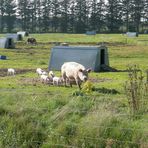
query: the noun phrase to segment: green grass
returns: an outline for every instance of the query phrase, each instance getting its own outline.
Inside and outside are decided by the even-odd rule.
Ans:
[[[69,146],[92,148],[99,147],[99,148],[108,147],[125,147],[129,148],[148,147],[148,115],[145,113],[137,115],[136,118],[132,118],[129,113],[128,101],[125,95],[124,88],[125,81],[127,80],[127,72],[108,72],[90,73],[90,78],[96,80],[92,83],[95,88],[94,91],[87,94],[80,93],[77,87],[69,88],[45,85],[46,84],[41,84],[35,71],[36,67],[40,67],[47,70],[49,61],[51,47],[55,45],[47,42],[69,42],[76,45],[79,43],[82,44],[94,45],[99,42],[106,42],[109,53],[110,66],[119,70],[126,70],[128,64],[138,64],[141,69],[145,72],[148,67],[148,55],[147,42],[137,40],[147,40],[148,36],[144,35],[141,35],[137,38],[130,38],[126,41],[125,37],[121,35],[111,34],[99,34],[95,36],[88,36],[80,34],[31,34],[31,36],[35,37],[39,43],[37,46],[33,46],[25,44],[26,37],[22,42],[16,42],[16,49],[0,49],[0,55],[6,55],[9,60],[0,60],[0,132],[0,148],[6,148],[17,147],[26,148],[31,147],[35,148],[39,147],[46,148],[52,147],[59,148]],[[18,72],[15,77],[6,76],[6,69],[10,67],[15,68]],[[60,75],[60,72],[56,71],[56,75]]]
[[[37,42],[45,43],[58,42],[62,42],[79,43],[84,44],[101,43],[108,43],[120,45],[121,44],[129,44],[144,45],[148,45],[148,39],[147,35],[141,34],[140,33],[139,37],[127,37],[126,35],[118,34],[97,34],[94,36],[82,34],[71,34],[55,33],[57,34],[52,33],[48,33],[46,34],[30,34],[31,37],[35,37],[37,40]],[[0,37],[4,37],[6,35],[4,34],[0,34]]]
[[[139,35],[138,39],[137,37],[130,38],[125,36],[121,34],[98,34],[94,36],[91,36],[83,34],[58,34],[60,33],[54,34],[50,34],[50,33],[48,34],[40,34],[42,35],[35,34],[31,34],[31,36],[36,38],[38,42],[46,43],[55,42],[63,42],[78,43],[85,44],[100,43],[104,43],[121,44],[129,44],[144,45],[148,45],[147,40],[148,42],[148,39],[147,35]]]

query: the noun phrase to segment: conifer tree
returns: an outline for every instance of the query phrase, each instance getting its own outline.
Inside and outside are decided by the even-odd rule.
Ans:
[[[84,33],[88,27],[88,16],[89,12],[88,5],[87,5],[89,1],[85,0],[81,1],[83,0],[76,0],[75,12],[76,16],[76,18],[75,16],[76,22],[75,27],[76,33]]]
[[[57,0],[52,0],[51,5],[52,20],[52,30],[53,32],[57,32],[58,31],[59,23],[60,9],[59,1]]]
[[[18,16],[20,20],[22,28],[22,30],[26,30],[25,31],[27,30],[28,32],[29,28],[29,9],[28,8],[29,4],[29,0],[18,0],[18,15],[20,16]]]
[[[71,4],[70,0],[63,0],[60,2],[61,6],[61,10],[60,14],[61,12],[60,26],[62,32],[67,32],[68,31],[69,19],[69,12],[70,4]]]
[[[14,0],[6,0],[4,1],[4,5],[5,9],[4,7],[5,11],[5,22],[7,30],[7,32],[11,32],[13,28],[15,22],[16,14],[16,4]]]
[[[5,8],[4,4],[4,0],[0,0],[0,31],[2,34],[4,27],[4,17],[5,9],[4,6]]]
[[[110,32],[118,32],[120,27],[122,24],[122,8],[121,1],[119,0],[108,0],[108,2],[106,6],[106,24]]]

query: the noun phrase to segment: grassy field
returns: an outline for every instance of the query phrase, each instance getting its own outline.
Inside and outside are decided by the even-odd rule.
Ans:
[[[80,34],[32,34],[29,36],[36,37],[38,44],[35,46],[25,44],[27,38],[22,41],[16,43],[16,49],[0,49],[0,55],[5,55],[9,58],[6,60],[0,60],[0,118],[0,148],[40,148],[63,148],[67,147],[90,148],[103,148],[108,147],[119,148],[148,148],[148,109],[133,118],[130,113],[128,102],[124,89],[125,82],[128,78],[127,65],[132,64],[137,64],[145,76],[145,70],[148,69],[148,35],[141,35],[137,38],[128,38],[120,34],[98,34],[95,36],[88,36]],[[90,73],[90,81],[95,89],[88,93],[84,91],[80,92],[76,86],[72,88],[59,87],[55,86],[42,84],[34,70],[39,67],[47,71],[50,55],[50,50],[55,42],[67,42],[73,45],[89,45],[104,44],[108,47],[110,66],[122,72],[108,72]],[[15,77],[7,76],[6,72],[9,67],[16,69],[17,73]],[[60,72],[56,71],[55,73],[59,76]],[[1,34],[0,36],[5,36]]]

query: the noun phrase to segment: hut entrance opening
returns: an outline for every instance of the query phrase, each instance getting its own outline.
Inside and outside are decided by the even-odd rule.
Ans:
[[[103,49],[101,49],[100,57],[100,61],[101,65],[104,65],[105,63],[105,50]]]
[[[12,45],[12,39],[10,37],[8,40],[8,46],[11,47]]]

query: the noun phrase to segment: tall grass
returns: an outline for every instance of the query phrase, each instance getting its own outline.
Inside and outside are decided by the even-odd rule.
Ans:
[[[38,40],[38,45],[34,46],[25,44],[26,37],[22,42],[16,42],[16,49],[0,49],[0,53],[3,55],[7,55],[8,60],[0,60],[0,133],[0,148],[49,148],[72,147],[93,148],[118,147],[137,148],[148,147],[148,137],[147,139],[148,124],[146,111],[147,104],[141,104],[145,107],[137,114],[133,115],[139,118],[133,118],[129,112],[129,106],[127,97],[122,86],[127,79],[127,69],[126,65],[132,63],[138,63],[143,70],[147,70],[148,52],[147,47],[143,42],[139,44],[136,40],[141,39],[146,39],[147,35],[142,35],[138,38],[128,38],[127,43],[124,36],[120,35],[112,35],[102,34],[94,36],[67,34],[31,34]],[[90,82],[83,85],[83,90],[80,92],[75,84],[73,88],[65,87],[60,87],[49,85],[40,84],[39,78],[34,71],[38,67],[47,70],[50,54],[50,48],[55,45],[48,42],[59,42],[71,42],[72,44],[85,43],[82,45],[95,45],[99,42],[107,42],[109,52],[110,66],[122,71],[124,72],[108,72],[90,73]],[[16,68],[17,72],[21,71],[21,73],[17,73],[15,77],[10,77],[6,76],[6,71],[8,67]],[[141,86],[144,86],[145,77],[141,81],[136,82]],[[60,75],[60,72],[55,71],[56,75]],[[144,98],[146,101],[146,96],[142,92]],[[128,96],[130,99],[130,92],[128,92]],[[137,75],[141,77],[139,71]]]
[[[147,105],[148,93],[147,89],[148,85],[146,78],[146,76],[144,76],[142,72],[138,67],[137,65],[132,65],[134,66],[128,66],[128,80],[125,85],[125,90],[129,105],[129,108],[132,115],[138,114],[138,113],[142,112],[146,112],[147,110]]]

